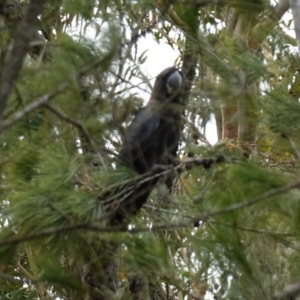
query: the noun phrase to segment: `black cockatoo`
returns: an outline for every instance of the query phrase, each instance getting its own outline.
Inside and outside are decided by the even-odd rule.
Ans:
[[[179,141],[180,129],[181,108],[180,103],[180,89],[183,79],[182,73],[176,67],[171,67],[166,69],[157,76],[151,96],[147,106],[139,111],[131,123],[129,127],[122,146],[119,157],[121,163],[133,169],[139,173],[143,174],[151,170],[155,164],[168,164],[168,158],[176,156]]]
[[[131,123],[123,142],[119,156],[119,160],[121,164],[135,171],[140,174],[144,174],[150,171],[156,165],[166,165],[172,163],[177,152],[180,134],[181,123],[181,117],[180,92],[183,80],[183,74],[175,67],[169,67],[163,71],[157,76],[150,99],[146,107],[139,111]],[[149,195],[157,183],[158,178],[154,178],[142,184],[137,184],[136,189],[123,206],[122,211],[119,217],[121,217],[125,211],[133,213],[137,212],[146,201]]]

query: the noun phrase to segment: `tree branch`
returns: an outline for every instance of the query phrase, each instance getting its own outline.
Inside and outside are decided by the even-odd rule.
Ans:
[[[71,124],[77,128],[95,153],[97,153],[99,152],[97,147],[93,140],[91,138],[88,133],[80,122],[76,120],[71,118],[58,110],[49,104],[47,103],[43,105],[50,110],[50,111],[56,115],[61,119]]]
[[[300,282],[296,282],[287,286],[284,290],[278,293],[272,297],[272,300],[296,300],[296,299],[300,294]]]
[[[298,48],[298,54],[300,54],[300,0],[289,0],[289,1],[293,16],[294,26],[296,37]]]
[[[278,4],[274,7],[275,13],[279,21],[282,17],[290,7],[290,3],[289,0],[280,0]]]
[[[228,227],[241,230],[242,231],[246,231],[254,233],[262,234],[267,235],[277,236],[286,237],[293,237],[296,235],[292,233],[289,233],[275,232],[258,229],[245,227],[237,225],[231,223],[227,223],[218,221],[214,221],[210,220],[210,222],[214,224],[219,224]]]
[[[20,276],[18,275],[12,275],[0,272],[0,279],[4,280],[9,281],[16,285],[24,282],[26,280],[24,279],[20,279]]]
[[[38,20],[37,18],[39,14],[41,14],[43,7],[46,1],[44,0],[31,0],[26,11],[24,18],[21,20],[16,32],[12,50],[9,53],[5,63],[2,69],[0,77],[0,124],[2,123],[3,115],[6,108],[9,96],[18,77],[22,67],[24,59],[27,53],[28,48],[31,40],[35,33]]]
[[[248,42],[250,48],[255,50],[259,48],[261,44],[274,27],[278,24],[278,22],[290,7],[288,0],[281,0],[275,7],[274,5],[273,13],[267,15],[259,22],[258,22],[252,30],[249,37]]]
[[[198,58],[199,54],[203,57],[207,64],[214,69],[213,65],[218,65],[223,72],[219,72],[220,76],[228,78],[234,78],[238,84],[241,80],[237,72],[216,55],[204,41],[206,39],[200,34],[199,30],[197,33],[191,33],[188,29],[184,23],[179,17],[174,10],[171,5],[168,10],[168,15],[174,24],[185,33],[186,37],[184,49],[184,54],[182,59],[183,63],[182,70],[185,76],[185,81],[182,94],[183,94],[183,105],[186,106],[194,80],[198,63]],[[197,18],[197,14],[198,9],[196,3],[194,3],[195,18]],[[198,19],[197,20],[198,24],[199,23]]]
[[[46,104],[57,95],[59,94],[66,89],[67,85],[66,83],[60,85],[53,91],[38,98],[34,101],[27,105],[25,108],[18,112],[12,117],[11,118],[0,123],[0,133],[17,123],[17,122],[37,108],[42,106]]]
[[[208,212],[201,214],[198,216],[192,217],[187,221],[179,223],[169,224],[158,224],[151,227],[138,227],[129,229],[128,227],[124,226],[119,226],[103,227],[87,223],[71,224],[71,225],[58,228],[54,228],[25,236],[21,236],[5,240],[3,238],[0,242],[0,246],[14,245],[22,243],[28,241],[34,240],[46,237],[55,234],[63,233],[72,231],[76,230],[84,230],[109,233],[110,232],[121,232],[138,233],[142,232],[155,231],[163,229],[178,229],[184,227],[189,226],[193,223],[206,220],[213,216],[219,215],[241,209],[255,204],[263,201],[272,197],[286,192],[292,189],[300,187],[300,181],[277,188],[273,189],[262,194],[249,200],[247,200],[228,206],[221,209]],[[284,298],[273,298],[273,300],[279,300]],[[166,172],[164,170],[161,174]],[[188,160],[189,162],[192,160]]]

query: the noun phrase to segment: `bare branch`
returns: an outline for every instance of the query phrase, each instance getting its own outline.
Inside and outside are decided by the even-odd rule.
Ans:
[[[132,49],[140,36],[139,31],[142,28],[143,24],[143,20],[147,14],[146,12],[142,14],[137,23],[137,24],[136,28],[132,30],[131,38],[127,44],[127,48],[124,54],[122,52],[122,48],[119,49],[119,58],[120,60],[116,78],[115,79],[113,85],[112,83],[112,88],[110,92],[109,93],[108,98],[112,98],[115,93],[117,87],[119,82],[122,77],[122,75],[125,63]],[[155,25],[154,23],[153,26]]]
[[[0,123],[0,133],[12,126],[19,121],[25,116],[37,108],[45,105],[57,95],[64,91],[67,87],[67,83],[61,84],[53,91],[40,97],[36,100],[32,102],[20,111],[16,113],[13,117]],[[108,59],[110,59],[113,54],[110,51],[108,54],[92,63],[92,64],[87,66],[78,72],[78,77],[83,76],[91,70],[97,67],[102,65]],[[53,108],[48,107],[54,113],[63,119],[67,120],[78,128],[80,128],[81,132],[85,131],[85,134],[88,136],[87,132],[85,130],[79,122],[68,117]],[[92,143],[91,139],[87,139],[88,143]],[[0,111],[1,109],[1,100],[0,102]],[[1,117],[1,111],[0,113],[0,119]]]
[[[77,128],[81,133],[94,152],[97,153],[99,152],[97,147],[93,140],[91,138],[88,133],[80,122],[76,120],[71,118],[58,110],[49,104],[47,102],[44,106],[50,110],[50,111],[56,115],[61,119],[71,124]]]
[[[9,119],[2,122],[2,125],[0,122],[0,133],[12,126],[19,121],[25,116],[37,108],[42,106],[46,104],[57,95],[66,89],[67,85],[68,84],[64,83],[59,86],[53,91],[40,97],[26,106],[25,108],[18,112],[12,117]]]
[[[12,50],[9,53],[5,63],[2,70],[0,80],[0,124],[2,121],[4,112],[7,105],[8,98],[18,77],[23,64],[24,59],[26,55],[30,42],[36,31],[37,19],[38,15],[42,12],[43,7],[46,1],[44,0],[31,0],[29,4],[24,17],[20,22],[19,26],[18,26]]]
[[[293,16],[294,25],[296,37],[298,47],[298,51],[300,55],[300,0],[289,0]]]
[[[0,272],[0,278],[4,280],[12,282],[14,284],[19,284],[25,281],[25,279],[20,279],[20,276],[15,276],[8,274]]]
[[[278,4],[274,7],[275,13],[278,19],[280,20],[284,14],[285,14],[290,7],[290,3],[289,0],[280,0]]]

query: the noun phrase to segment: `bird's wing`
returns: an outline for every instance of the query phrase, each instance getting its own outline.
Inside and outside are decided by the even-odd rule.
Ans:
[[[136,116],[129,127],[128,132],[128,139],[132,144],[139,143],[140,151],[145,152],[151,146],[151,142],[159,126],[160,122],[160,115],[156,113],[152,107],[148,106],[140,111]]]
[[[149,150],[154,148],[155,138],[155,134],[159,128],[160,120],[160,116],[151,106],[147,106],[139,111],[131,123],[128,129],[127,134],[123,143],[120,153],[120,159],[124,164],[132,166],[133,165],[138,169],[140,168],[136,165],[144,165],[145,155]],[[149,162],[145,163],[149,166]]]

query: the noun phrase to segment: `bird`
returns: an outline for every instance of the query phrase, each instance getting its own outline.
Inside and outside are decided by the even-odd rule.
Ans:
[[[182,72],[173,66],[162,71],[156,78],[154,86],[149,100],[146,106],[139,111],[131,122],[129,126],[119,153],[118,160],[122,165],[141,175],[148,173],[157,165],[168,165],[173,163],[178,149],[180,137],[182,108],[180,103],[181,95],[181,89],[183,82],[183,76]],[[136,189],[131,194],[129,199],[127,199],[116,214],[116,219],[122,220],[124,213],[135,214],[143,206],[160,177],[156,177],[141,183],[136,183]]]
[[[183,74],[175,67],[169,67],[160,73],[157,77],[149,101],[145,107],[140,110],[136,115],[129,126],[122,145],[119,155],[119,161],[124,165],[134,170],[140,174],[144,174],[149,171],[157,164],[168,164],[168,158],[175,157],[178,149],[180,133],[181,114],[180,95],[180,90],[183,80]]]
[[[110,172],[111,178],[105,178],[109,182],[104,190],[100,193],[96,207],[98,212],[104,213],[103,219],[111,226],[118,226],[127,225],[128,217],[136,214],[147,200],[149,196],[159,179],[160,178],[151,174],[156,165],[166,165],[172,163],[177,153],[180,137],[182,108],[180,102],[181,95],[180,93],[183,80],[183,74],[175,67],[170,67],[162,71],[157,77],[149,101],[146,106],[139,111],[130,124],[124,137],[123,142],[118,157],[118,161],[115,172]],[[93,292],[97,287],[101,295],[94,296],[102,299],[107,298],[103,287],[115,292],[117,277],[113,255],[119,246],[119,242],[115,240],[111,240],[102,245],[101,250],[101,255],[105,258],[102,268],[102,272],[99,272],[99,262],[95,265],[90,262],[88,271],[84,279]],[[138,175],[143,175],[148,176],[147,172],[151,175],[147,178]],[[102,206],[98,210],[98,204]]]

